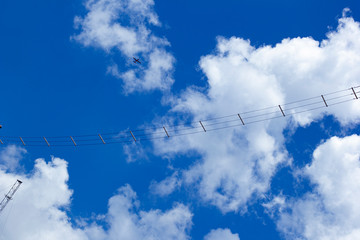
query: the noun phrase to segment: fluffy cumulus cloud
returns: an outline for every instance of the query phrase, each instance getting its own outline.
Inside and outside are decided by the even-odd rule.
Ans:
[[[192,224],[192,214],[188,208],[181,204],[176,204],[170,209],[166,211],[157,210],[141,211],[135,192],[127,185],[120,188],[115,196],[109,199],[108,213],[100,220],[106,222],[107,229],[102,228],[104,224],[96,221],[87,221],[79,217],[80,224],[73,224],[68,215],[70,208],[72,192],[66,184],[69,178],[66,160],[53,157],[48,163],[43,159],[36,159],[33,172],[27,175],[15,173],[4,167],[0,171],[0,188],[5,194],[18,178],[23,182],[14,197],[0,214],[1,232],[1,239],[47,240],[66,239],[83,240],[127,239],[125,240],[140,239],[189,239],[188,233]],[[13,151],[12,146],[1,151],[0,160],[4,162],[4,153]],[[12,154],[15,158],[25,150],[17,149],[17,154]]]
[[[21,167],[20,161],[23,156],[26,152],[26,150],[22,148],[18,147],[14,145],[11,145],[0,152],[0,168],[6,170],[14,171],[19,168]]]
[[[188,121],[211,119],[217,116],[235,115],[220,119],[202,122],[207,132],[201,134],[170,138],[168,141],[154,141],[156,153],[173,156],[193,150],[201,155],[200,159],[182,171],[182,181],[185,186],[195,188],[203,200],[216,206],[223,212],[236,211],[246,211],[247,203],[263,197],[269,188],[272,177],[279,167],[290,162],[284,143],[283,130],[290,127],[306,126],[313,121],[320,119],[326,114],[332,114],[343,125],[358,123],[360,118],[360,106],[349,87],[359,86],[358,77],[360,73],[360,32],[359,23],[350,17],[343,16],[339,21],[337,29],[327,34],[327,38],[320,42],[309,37],[286,39],[274,46],[263,46],[256,48],[251,45],[250,41],[235,37],[227,39],[219,36],[215,52],[202,57],[199,64],[207,79],[206,89],[194,86],[187,89],[180,95],[171,100],[171,112],[177,115],[188,116]],[[240,126],[222,131],[212,131],[216,128],[229,127],[236,124]],[[280,104],[288,117],[284,118],[278,106]],[[173,135],[187,131],[170,129]],[[236,113],[241,113],[245,125],[244,127]],[[202,131],[200,124],[195,122],[193,126]],[[321,97],[322,93],[329,107],[326,107]],[[271,107],[255,112],[250,111],[270,106]],[[168,122],[183,123],[173,118]],[[348,90],[331,94],[325,94],[344,89]],[[309,100],[287,104],[301,99]],[[306,111],[313,108],[319,108],[315,111]],[[262,120],[274,117],[278,119]],[[343,101],[348,103],[338,104]]]
[[[102,238],[99,239],[126,239],[130,240],[143,239],[180,239],[184,240],[190,238],[187,234],[191,226],[192,215],[188,208],[181,204],[177,204],[171,209],[165,212],[158,210],[151,210],[147,212],[143,211],[136,211],[136,207],[139,203],[136,199],[136,193],[132,190],[130,186],[127,185],[119,189],[118,194],[113,197],[109,200],[109,204],[108,221],[111,227],[107,232],[100,230]]]
[[[360,208],[358,201],[360,194],[359,183],[360,185],[360,136],[356,135],[352,135],[344,138],[333,137],[322,144],[314,151],[312,163],[305,167],[302,171],[303,176],[308,177],[315,186],[314,190],[300,199],[290,199],[280,204],[280,212],[277,223],[278,229],[289,239],[360,239],[360,228],[358,223],[360,220]]]
[[[67,164],[64,160],[57,158],[53,158],[50,162],[46,163],[43,159],[36,159],[33,172],[30,176],[22,175],[10,172],[6,173],[4,170],[0,170],[0,189],[8,189],[19,179],[23,182],[14,197],[0,215],[0,219],[5,229],[1,232],[1,239],[86,239],[84,234],[81,230],[73,228],[64,208],[69,207],[72,191],[67,187],[67,182],[69,177],[67,171]],[[13,147],[10,147],[2,151],[6,152]],[[19,155],[23,150],[18,150]]]
[[[151,0],[88,0],[85,5],[88,12],[84,17],[75,16],[75,26],[80,29],[80,32],[72,38],[85,46],[91,46],[100,48],[109,53],[116,48],[126,59],[132,65],[131,69],[121,71],[117,64],[114,64],[107,69],[109,73],[123,80],[124,84],[124,93],[130,93],[136,91],[147,91],[157,89],[164,91],[169,89],[173,82],[172,73],[173,72],[174,58],[165,48],[170,45],[166,39],[155,36],[150,29],[151,26],[161,26],[156,14],[153,9],[154,2]],[[140,58],[141,64],[132,64],[133,57]]]
[[[234,234],[228,229],[215,229],[217,230],[213,230],[208,234],[204,237],[204,240],[224,240],[222,239],[231,240],[240,240],[240,239],[238,234]]]
[[[174,172],[172,175],[159,182],[153,181],[150,186],[150,190],[152,193],[163,197],[168,195],[170,194],[176,189],[181,186],[181,180],[179,177],[179,176],[178,172]]]

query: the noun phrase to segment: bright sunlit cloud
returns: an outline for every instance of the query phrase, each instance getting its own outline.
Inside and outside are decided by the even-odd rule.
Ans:
[[[270,207],[279,211],[279,215],[274,219],[277,219],[277,228],[289,239],[351,239],[356,239],[360,237],[360,229],[357,223],[360,219],[360,211],[358,201],[360,194],[359,186],[360,182],[360,138],[357,134],[343,138],[333,137],[320,145],[314,152],[312,162],[301,171],[303,176],[309,178],[311,182],[315,187],[312,192],[306,194],[300,199],[292,198]]]
[[[0,240],[57,240],[63,239],[86,240],[164,240],[325,239],[360,239],[359,221],[360,129],[360,30],[358,0],[328,1],[325,5],[319,1],[218,1],[212,0],[178,1],[134,0],[36,1],[8,1],[0,7],[0,83],[1,108],[0,117],[0,194],[7,201],[6,195],[17,179],[23,181],[19,189],[0,214]]]
[[[192,225],[192,214],[187,206],[177,203],[170,209],[166,211],[154,209],[148,211],[140,210],[140,204],[135,193],[129,185],[120,187],[115,195],[109,199],[107,214],[94,219],[86,220],[81,218],[72,220],[82,224],[74,225],[68,214],[71,209],[71,199],[73,192],[68,185],[69,175],[67,169],[68,163],[62,159],[54,157],[48,163],[43,159],[37,159],[32,174],[18,174],[5,171],[10,169],[0,169],[0,189],[6,193],[18,178],[23,182],[8,205],[0,215],[1,231],[0,236],[4,239],[36,239],[40,240],[51,239],[68,239],[81,240],[89,239],[93,240],[118,239],[136,240],[141,239],[184,239],[188,239],[188,233]],[[26,150],[22,148],[16,148],[10,146],[2,151],[0,155],[0,161],[21,161],[18,157]],[[104,221],[108,227],[105,231],[103,227]]]
[[[319,42],[309,37],[303,38],[286,39],[274,46],[252,47],[250,41],[235,37],[228,38],[218,37],[216,49],[214,53],[201,57],[199,65],[207,79],[208,87],[205,91],[192,86],[171,101],[172,112],[188,115],[190,119],[199,120],[268,107],[310,97],[318,96],[320,104],[324,104],[319,95],[333,91],[345,89],[358,85],[360,58],[360,24],[350,17],[344,17],[339,20],[338,29],[327,34],[327,39]],[[258,123],[225,131],[211,132],[198,135],[190,135],[179,138],[169,139],[171,143],[158,141],[153,141],[158,154],[169,154],[184,153],[195,149],[203,158],[182,171],[183,181],[189,187],[196,187],[199,195],[203,200],[216,206],[223,212],[236,211],[246,211],[248,204],[257,199],[262,199],[269,189],[272,178],[279,167],[290,164],[291,160],[284,146],[283,129],[305,126],[329,113],[344,125],[358,124],[360,117],[360,105],[354,101],[323,109],[291,116],[285,120],[277,119]],[[355,97],[348,91],[350,100]]]
[[[128,94],[137,91],[148,91],[158,89],[162,91],[168,91],[174,81],[172,77],[175,59],[166,49],[170,44],[165,38],[159,37],[154,35],[151,30],[151,26],[161,27],[157,14],[153,11],[154,2],[151,0],[128,0],[124,1],[114,0],[88,0],[85,5],[88,12],[84,17],[75,17],[74,22],[76,28],[80,29],[80,32],[72,37],[73,39],[87,47],[96,47],[102,49],[108,53],[113,52],[118,53],[114,49],[118,50],[128,63],[128,69],[119,68],[116,63],[108,67],[108,72],[123,81],[124,94]],[[133,58],[139,59],[140,63],[133,63]]]

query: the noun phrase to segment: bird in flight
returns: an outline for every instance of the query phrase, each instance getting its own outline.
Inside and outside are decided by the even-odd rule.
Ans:
[[[134,57],[133,56],[134,61],[132,61],[136,64],[137,63],[141,64],[141,61],[140,63],[139,58],[137,59]]]

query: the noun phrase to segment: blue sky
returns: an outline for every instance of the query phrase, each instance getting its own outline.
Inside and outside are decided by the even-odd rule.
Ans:
[[[0,237],[6,239],[201,239],[207,240],[230,239],[360,239],[360,210],[358,205],[360,176],[360,138],[359,133],[360,105],[349,88],[359,86],[360,40],[360,5],[356,0],[336,1],[202,1],[104,0],[72,1],[40,1],[0,1],[0,73],[1,89],[0,139],[5,143],[0,148],[0,190],[3,195],[18,178],[24,181],[14,198],[0,215]],[[285,109],[286,117],[280,118],[249,124],[251,115],[243,115],[246,124],[221,130],[174,137],[184,132],[180,124],[202,131],[198,121],[203,121],[208,131],[215,127],[207,119],[231,115],[223,121],[238,119],[236,114],[274,106],[280,115],[279,104]],[[109,138],[132,140],[129,130],[146,129],[145,134],[165,137],[142,142],[140,132],[134,132],[139,141],[114,144],[100,144],[72,147],[70,135],[81,145],[81,135],[112,133]],[[65,146],[46,146],[41,136],[46,136],[52,145],[57,145],[55,136],[67,136]],[[316,97],[316,105],[285,105],[290,102]],[[328,100],[329,108],[324,107],[320,95],[344,90],[324,97]],[[31,140],[40,141],[41,146],[28,146]],[[166,126],[171,138],[166,137],[161,126]],[[274,116],[267,110],[262,110],[265,118]],[[10,136],[23,137],[27,145],[22,147],[21,140]],[[133,57],[140,58],[141,64],[133,64]],[[219,127],[228,127],[230,123],[222,122]],[[312,106],[323,108],[307,112]],[[339,105],[339,99],[350,100]]]

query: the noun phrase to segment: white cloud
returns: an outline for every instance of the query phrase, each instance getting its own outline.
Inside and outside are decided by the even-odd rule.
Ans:
[[[140,203],[136,198],[136,194],[129,185],[119,188],[118,193],[109,199],[109,209],[106,215],[101,215],[89,221],[79,218],[78,223],[74,225],[68,215],[70,210],[71,198],[73,191],[69,189],[67,182],[69,178],[66,161],[58,158],[53,158],[48,163],[43,159],[37,159],[32,174],[27,175],[8,172],[0,169],[0,189],[8,189],[18,179],[24,181],[11,201],[0,215],[1,230],[0,239],[46,240],[67,239],[81,240],[120,239],[130,240],[135,239],[189,239],[188,233],[192,224],[192,214],[187,206],[178,203],[165,212],[157,209],[146,211],[140,209]],[[102,225],[97,221],[106,222],[107,228],[105,231]],[[18,155],[24,150],[18,149],[16,149]]]
[[[26,150],[20,147],[18,147],[14,145],[10,145],[2,150],[0,153],[0,168],[4,170],[14,171],[20,167],[20,161],[22,158],[22,157],[26,152]]]
[[[133,64],[132,57],[140,58],[141,64],[134,64],[134,67],[126,71],[120,71],[118,65],[114,64],[108,68],[108,73],[123,80],[124,84],[124,93],[127,94],[137,91],[148,91],[158,89],[165,91],[169,89],[174,82],[172,75],[175,60],[171,53],[166,51],[166,47],[170,45],[166,39],[155,36],[150,29],[150,25],[161,26],[156,14],[153,9],[154,2],[151,0],[88,0],[85,8],[89,11],[85,17],[75,17],[75,26],[81,29],[81,33],[72,37],[85,46],[91,46],[100,48],[109,53],[114,47],[120,51],[130,64]]]
[[[121,188],[120,187],[118,194],[113,197],[109,200],[108,222],[111,227],[106,234],[106,239],[125,239],[129,240],[144,239],[189,239],[187,233],[191,226],[191,221],[192,215],[188,208],[181,204],[175,205],[172,209],[162,213],[160,210],[151,210],[147,212],[143,211],[137,211],[136,209],[139,203],[136,199],[136,193],[132,190],[130,186],[127,185]]]
[[[359,23],[350,18],[342,18],[336,31],[330,32],[327,36],[328,38],[319,43],[311,38],[304,38],[286,39],[274,47],[266,46],[255,51],[250,58],[252,63],[263,71],[275,76],[280,84],[283,92],[286,96],[286,102],[298,99],[315,96],[336,90],[340,90],[359,85],[357,77],[360,73],[360,70],[356,67],[360,60],[358,53],[360,52],[360,42],[358,41],[360,34]],[[328,113],[333,115],[344,124],[352,122],[359,122],[359,105],[355,102],[344,107],[342,105],[334,106],[327,109]],[[299,124],[304,125],[321,116],[320,112],[294,115]]]
[[[178,175],[179,175],[178,172],[174,172],[172,175],[159,182],[153,181],[150,186],[149,188],[152,193],[163,197],[168,195],[172,193],[175,189],[181,186],[181,180]]]
[[[23,239],[27,240],[36,239],[86,239],[84,234],[81,230],[73,228],[67,215],[63,208],[69,207],[72,192],[67,185],[68,177],[67,168],[67,164],[64,160],[57,158],[53,158],[50,162],[46,163],[43,159],[37,159],[35,165],[32,176],[28,176],[2,172],[0,174],[0,181],[1,189],[15,183],[16,179],[21,179],[23,183],[15,194],[13,199],[1,214],[0,219],[5,224],[5,228],[1,233],[3,239]]]
[[[356,135],[352,135],[344,138],[333,137],[322,144],[314,151],[312,163],[305,167],[302,171],[304,176],[307,176],[315,187],[312,192],[307,194],[300,199],[290,199],[283,205],[284,209],[281,209],[277,225],[278,229],[289,239],[325,239],[329,240],[334,239],[360,239],[360,228],[358,223],[360,220],[360,207],[358,203],[360,196],[360,136]]]
[[[281,194],[277,196],[275,196],[268,202],[262,204],[262,205],[264,208],[266,213],[270,215],[273,219],[275,217],[277,212],[282,212],[283,210],[286,205],[286,198]]]
[[[148,157],[144,148],[142,147],[144,146],[139,146],[139,144],[131,143],[123,146],[123,150],[125,155],[127,156],[126,160],[128,163],[133,162],[140,160],[147,160],[148,158]]]
[[[145,91],[157,89],[164,91],[168,90],[173,83],[172,75],[174,60],[173,56],[164,50],[162,49],[156,49],[148,55],[149,61],[148,68],[144,70],[141,74],[141,79],[137,75],[137,70],[130,70],[122,74],[115,75],[122,78],[124,82],[124,86],[127,91],[132,92],[137,90],[141,91]]]
[[[153,1],[142,0],[127,0],[123,1],[117,0],[90,0],[86,2],[87,15],[83,18],[79,17],[75,17],[75,26],[82,30],[79,34],[73,37],[73,38],[86,46],[96,46],[108,51],[112,48],[116,47],[124,54],[129,57],[131,57],[143,51],[148,52],[151,50],[152,45],[156,45],[157,39],[162,44],[167,42],[164,40],[158,39],[150,34],[150,30],[147,29],[145,25],[147,23],[159,25],[156,14],[153,12],[152,7],[154,5]],[[128,21],[128,25],[122,24],[121,21],[125,23]],[[147,40],[153,40],[153,42],[147,42]]]
[[[218,228],[220,229],[213,230],[204,237],[204,240],[225,240],[223,239],[230,240],[240,240],[239,236],[238,234],[234,234],[228,229],[222,229]]]
[[[358,78],[360,72],[360,40],[360,26],[352,18],[340,18],[337,30],[329,33],[326,39],[320,42],[308,37],[304,38],[285,39],[275,46],[264,46],[257,48],[251,46],[249,41],[234,37],[227,39],[219,36],[216,52],[202,57],[199,64],[208,81],[206,90],[192,86],[179,96],[171,98],[172,113],[186,115],[191,120],[199,120],[257,109],[269,106],[276,106],[270,110],[281,116],[278,105],[309,97],[318,96],[319,103],[308,107],[324,106],[320,95],[326,93],[359,85]],[[237,211],[246,211],[247,203],[262,197],[269,189],[271,179],[279,166],[290,162],[284,144],[283,129],[300,125],[305,126],[315,120],[320,119],[326,114],[331,114],[343,124],[351,124],[358,123],[360,118],[360,104],[355,101],[340,105],[331,106],[330,98],[339,95],[325,96],[330,106],[321,110],[299,114],[285,120],[277,119],[220,131],[167,139],[166,141],[154,141],[155,151],[160,155],[185,153],[193,149],[201,155],[201,159],[184,170],[182,174],[185,185],[196,189],[203,200],[217,206],[222,212]],[[288,106],[283,106],[286,114],[291,113]],[[213,127],[204,122],[206,128],[210,131]],[[230,120],[240,121],[235,114]],[[347,100],[353,98],[348,90]],[[246,124],[254,119],[245,119]],[[164,119],[171,122],[175,119]]]

